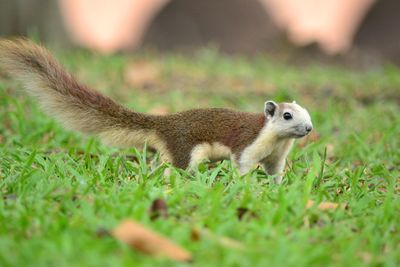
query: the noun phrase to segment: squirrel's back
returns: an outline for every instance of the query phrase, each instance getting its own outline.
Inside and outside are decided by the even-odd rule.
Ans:
[[[189,160],[187,154],[197,145],[206,143],[211,144],[216,143],[228,147],[233,153],[238,154],[257,137],[266,122],[265,116],[261,113],[251,113],[221,108],[208,108],[204,109],[195,109],[168,115],[164,117],[158,117],[157,132],[167,145],[168,149],[179,161],[178,166],[186,166]]]

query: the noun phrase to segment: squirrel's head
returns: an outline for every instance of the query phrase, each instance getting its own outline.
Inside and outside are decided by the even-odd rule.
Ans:
[[[266,101],[265,104],[265,110],[264,108],[265,116],[267,117],[269,126],[279,137],[284,138],[300,138],[310,133],[313,127],[310,116],[306,109],[303,108],[294,101],[291,103],[282,103],[278,104],[273,101]]]

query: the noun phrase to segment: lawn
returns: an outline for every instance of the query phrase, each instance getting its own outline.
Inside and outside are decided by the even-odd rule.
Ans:
[[[289,60],[260,56],[251,59],[222,56],[212,49],[205,49],[188,56],[175,54],[163,55],[152,52],[127,56],[102,56],[83,51],[55,52],[56,56],[78,79],[129,107],[142,112],[162,113],[200,107],[228,107],[248,111],[261,112],[265,100],[295,101],[309,109],[315,129],[311,137],[297,141],[288,159],[287,170],[282,185],[276,185],[258,169],[242,178],[228,160],[214,164],[204,163],[195,174],[173,169],[170,177],[165,177],[157,154],[130,148],[117,149],[103,145],[94,137],[87,137],[64,129],[47,114],[41,112],[34,100],[25,95],[18,84],[0,75],[0,266],[272,266],[400,266],[400,69],[390,65],[377,66],[361,70],[353,67],[318,63],[293,63]],[[181,245],[193,254],[193,263],[179,263],[142,254],[104,234],[104,230],[111,230],[126,218],[135,220]],[[154,220],[149,210],[155,199],[165,200],[169,214]],[[317,207],[319,202],[333,202],[340,205],[335,209],[322,210]],[[314,206],[306,207],[308,200],[316,201]]]

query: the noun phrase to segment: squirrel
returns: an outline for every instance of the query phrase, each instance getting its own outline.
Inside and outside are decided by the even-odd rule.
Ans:
[[[167,115],[153,115],[136,112],[119,105],[109,98],[81,84],[59,64],[45,48],[26,39],[5,40],[0,40],[0,65],[10,77],[21,82],[26,91],[35,97],[45,112],[53,116],[67,128],[87,134],[97,135],[106,144],[125,147],[147,145],[159,152],[162,160],[182,169],[195,168],[204,160],[231,159],[239,169],[240,174],[244,174],[252,170],[258,164],[262,165],[268,175],[274,175],[277,183],[281,181],[286,159],[295,139],[306,136],[313,128],[310,116],[307,110],[295,103],[277,103],[270,100],[265,102],[263,112],[251,113],[222,108],[214,108],[194,109]]]

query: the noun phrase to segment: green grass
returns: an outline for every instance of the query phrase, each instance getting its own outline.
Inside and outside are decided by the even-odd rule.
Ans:
[[[162,176],[163,168],[156,155],[131,148],[119,149],[104,146],[95,138],[88,138],[66,130],[37,108],[36,103],[22,92],[19,85],[2,77],[0,81],[0,257],[0,266],[169,266],[179,264],[137,253],[110,237],[98,237],[97,231],[102,228],[111,229],[125,218],[131,218],[170,238],[193,253],[194,261],[183,265],[206,266],[400,266],[400,180],[399,176],[400,154],[400,70],[392,66],[364,71],[314,64],[295,66],[275,61],[265,56],[254,59],[224,57],[212,50],[203,50],[191,56],[153,54],[105,57],[82,51],[56,54],[58,58],[81,80],[130,107],[145,113],[161,106],[172,112],[190,108],[214,106],[235,108],[250,111],[261,111],[265,99],[295,100],[309,109],[318,136],[311,140],[298,142],[288,159],[288,169],[282,185],[274,185],[270,179],[257,170],[241,178],[228,160],[212,166],[205,164],[194,176],[175,169],[169,178]],[[137,60],[153,63],[160,74],[148,84],[132,86],[123,73]],[[202,237],[197,241],[191,240],[191,230],[205,228],[216,236],[233,238],[243,244],[244,250],[221,245],[215,238]],[[152,200],[163,198],[168,206],[169,217],[152,221],[148,213]],[[318,202],[329,201],[347,205],[346,209],[321,211],[316,208],[305,209],[308,199]],[[238,220],[237,208],[246,208],[257,215]],[[130,155],[136,155],[139,161],[132,161]]]

